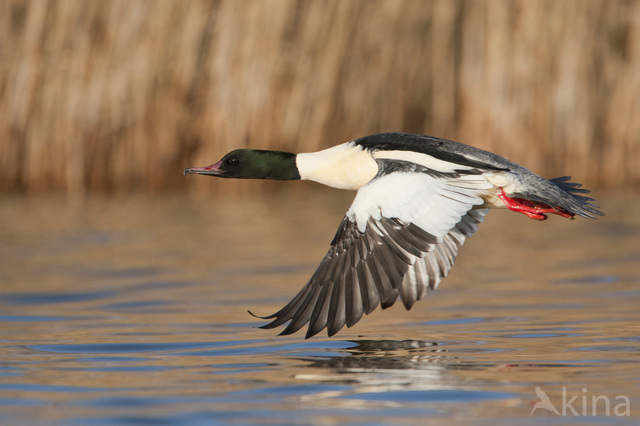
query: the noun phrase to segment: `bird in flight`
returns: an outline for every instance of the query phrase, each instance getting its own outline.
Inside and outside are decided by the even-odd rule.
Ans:
[[[261,328],[271,329],[288,323],[280,335],[293,334],[308,323],[306,339],[325,329],[330,337],[346,326],[351,327],[377,307],[388,308],[399,298],[408,310],[430,290],[434,290],[451,269],[459,248],[478,228],[490,208],[505,208],[544,221],[549,213],[570,219],[577,215],[587,218],[603,215],[585,194],[589,192],[566,176],[548,180],[501,156],[460,143],[430,136],[394,132],[370,135],[317,152],[295,154],[278,151],[239,149],[230,152],[214,165],[185,169],[184,174],[199,174],[226,178],[247,179],[310,180],[336,188],[357,191],[355,198],[339,227],[329,250],[308,282],[292,300],[276,313],[259,319],[272,320]]]

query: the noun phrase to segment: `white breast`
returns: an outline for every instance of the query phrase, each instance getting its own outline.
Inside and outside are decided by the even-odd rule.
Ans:
[[[296,163],[301,179],[314,181],[334,188],[352,190],[357,190],[373,179],[379,170],[376,162],[368,151],[352,142],[349,142],[317,152],[297,154]]]

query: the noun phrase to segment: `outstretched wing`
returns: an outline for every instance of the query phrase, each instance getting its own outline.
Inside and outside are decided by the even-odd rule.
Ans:
[[[359,190],[353,203],[339,227],[330,249],[304,288],[284,307],[272,315],[261,318],[274,320],[261,328],[274,328],[290,322],[281,334],[292,334],[309,322],[306,339],[326,328],[330,337],[345,326],[350,327],[359,321],[364,314],[370,314],[379,304],[384,309],[394,304],[399,295],[407,309],[424,296],[429,289],[433,290],[452,267],[459,247],[474,232],[487,213],[486,209],[474,210],[473,207],[482,203],[480,195],[492,186],[478,173],[450,176],[421,173],[394,172],[377,177]]]

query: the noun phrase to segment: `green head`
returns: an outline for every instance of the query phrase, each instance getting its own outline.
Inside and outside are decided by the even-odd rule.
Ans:
[[[216,176],[226,178],[249,179],[263,179],[290,180],[301,179],[296,164],[296,155],[291,153],[275,151],[244,149],[239,149],[230,152],[223,157],[220,161],[210,166],[197,168],[189,168],[184,170],[184,174],[190,174],[192,173]]]

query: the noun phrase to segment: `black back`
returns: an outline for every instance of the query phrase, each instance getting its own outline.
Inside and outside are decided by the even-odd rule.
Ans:
[[[431,156],[437,159],[465,166],[489,170],[500,170],[505,171],[511,169],[508,167],[502,167],[495,164],[495,161],[486,162],[481,160],[490,160],[490,157],[496,157],[508,162],[507,160],[488,152],[457,142],[430,136],[407,133],[393,132],[370,135],[360,138],[354,141],[358,145],[362,146],[371,151],[382,150],[410,151],[423,153]]]

